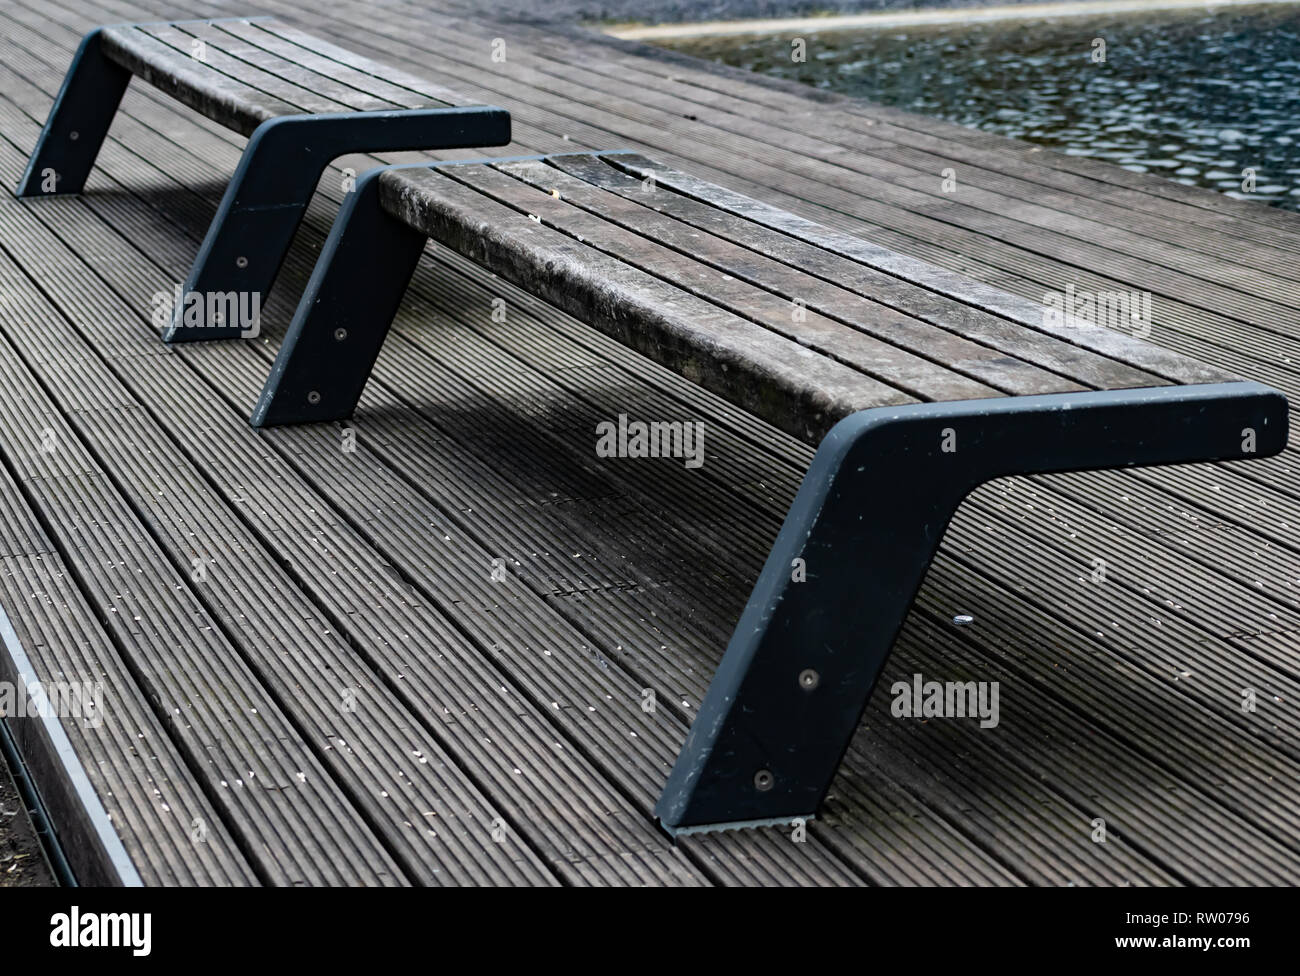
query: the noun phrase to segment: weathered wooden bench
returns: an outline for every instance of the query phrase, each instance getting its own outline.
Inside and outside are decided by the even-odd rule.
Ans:
[[[505,145],[511,140],[509,113],[497,107],[459,104],[465,100],[438,85],[400,73],[267,17],[117,25],[94,29],[82,39],[17,191],[19,197],[81,192],[132,75],[137,76],[213,120],[250,138],[162,335],[169,342],[255,335],[257,323],[237,322],[228,313],[231,296],[245,296],[247,307],[261,308],[326,164],[347,153]]]
[[[831,229],[626,152],[389,168],[371,172],[340,213],[251,420],[260,426],[347,418],[354,409],[427,237],[432,236],[500,275],[813,445],[817,453],[726,651],[656,809],[663,826],[675,832],[708,826],[773,822],[814,814],[823,798],[947,524],[962,499],[979,484],[1006,475],[1260,457],[1280,452],[1287,437],[1287,402],[1280,392],[1232,376],[1129,334],[1149,327],[1146,305],[1136,295],[1120,321],[1102,325],[1073,313],[1084,306],[1033,302]]]

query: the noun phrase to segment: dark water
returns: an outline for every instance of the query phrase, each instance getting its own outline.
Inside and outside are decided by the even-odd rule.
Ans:
[[[973,26],[936,26],[805,34],[807,61],[792,62],[791,35],[706,38],[672,43],[677,50],[1030,141],[1074,154],[1103,158],[1130,168],[1300,211],[1300,6],[1257,6],[1207,14],[1202,11],[1015,21]],[[1255,170],[1255,191],[1243,193],[1243,170]],[[1105,62],[1093,60],[1098,37],[1105,41]]]

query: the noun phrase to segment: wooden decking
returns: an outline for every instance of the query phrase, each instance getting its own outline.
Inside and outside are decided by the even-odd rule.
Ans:
[[[784,830],[738,831],[667,840],[649,813],[811,451],[436,246],[428,248],[349,434],[337,425],[252,431],[246,420],[341,196],[342,173],[376,161],[344,158],[328,172],[266,312],[262,339],[165,348],[153,334],[151,297],[184,278],[243,142],[152,89],[132,86],[84,197],[0,202],[0,605],[40,677],[104,683],[103,725],[64,724],[72,749],[131,866],[94,844],[85,798],[31,739],[29,757],[86,876],[138,876],[145,884],[1293,884],[1300,879],[1300,479],[1295,451],[1255,464],[1008,480],[977,493],[957,515],[824,811],[799,844]],[[1048,290],[1153,292],[1153,343],[1300,394],[1299,217],[883,108],[809,93],[556,26],[490,23],[477,4],[255,2],[247,5],[4,0],[0,10],[0,180],[15,185],[81,33],[99,23],[267,13],[513,114],[516,144],[457,158],[627,147],[848,232],[1037,300]],[[594,426],[619,414],[706,422],[706,464],[597,459]],[[1000,681],[1000,724],[893,719],[888,685],[917,672],[929,679]],[[958,192],[942,192],[944,168],[956,168]],[[506,298],[506,321],[494,321],[492,298]]]

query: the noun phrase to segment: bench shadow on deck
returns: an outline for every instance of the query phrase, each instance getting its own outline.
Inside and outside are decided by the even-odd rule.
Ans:
[[[84,198],[21,202],[0,196],[0,373],[11,393],[0,407],[1,604],[37,674],[105,684],[103,725],[66,724],[69,739],[133,869],[144,883],[537,884],[1278,884],[1300,879],[1297,722],[1300,629],[1294,528],[1300,507],[1294,451],[1259,464],[1003,480],[979,491],[957,514],[820,818],[797,844],[787,828],[666,839],[649,812],[811,454],[811,450],[432,244],[426,251],[353,423],[253,432],[246,421],[340,197],[338,167],[327,172],[272,296],[261,340],[163,348],[150,327],[153,294],[184,278],[242,143],[150,90],[131,88]],[[151,5],[76,3],[66,25],[21,2],[1,29],[7,94],[0,96],[0,179],[15,185],[80,31],[92,22],[206,13]],[[1275,318],[1275,296],[1241,298],[1251,309],[1197,340],[1176,307],[1171,346],[1296,392],[1294,321]],[[594,424],[618,415],[706,422],[706,464],[595,458]],[[893,719],[889,686],[912,677],[1000,682],[999,725]],[[364,17],[347,3],[320,28],[401,61],[420,51],[451,58],[444,40],[400,37],[401,7]],[[565,149],[548,131],[586,110],[555,91],[516,103],[510,81],[490,99],[515,113],[517,143],[500,154]],[[1300,218],[1251,219],[1206,209],[1204,238],[1231,230],[1267,256],[1300,249]],[[964,263],[1034,284],[1063,261],[1029,252],[1019,268],[990,243]],[[95,832],[52,767],[48,800],[72,838]],[[83,846],[86,876],[122,881],[111,852]],[[772,103],[794,95],[714,80],[728,95]],[[315,14],[273,2],[262,9],[316,27]],[[628,110],[625,142],[645,141],[647,122]],[[1215,330],[1259,338],[1254,347],[1212,341]],[[933,260],[940,249],[915,229],[914,252]],[[1116,183],[1157,211],[1164,198]],[[636,71],[681,71],[644,58]],[[506,321],[493,321],[494,297],[506,299]],[[468,88],[491,81],[467,67]]]

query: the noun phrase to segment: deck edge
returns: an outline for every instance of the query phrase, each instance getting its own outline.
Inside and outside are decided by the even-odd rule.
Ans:
[[[133,887],[144,886],[138,870],[129,856],[60,721],[56,716],[38,714],[25,723],[9,722],[9,729],[45,805],[55,813],[54,822],[64,827],[67,835],[60,842],[79,883]],[[9,677],[17,687],[26,688],[39,680],[6,611],[0,604],[0,639],[8,656],[0,659],[0,677]]]

